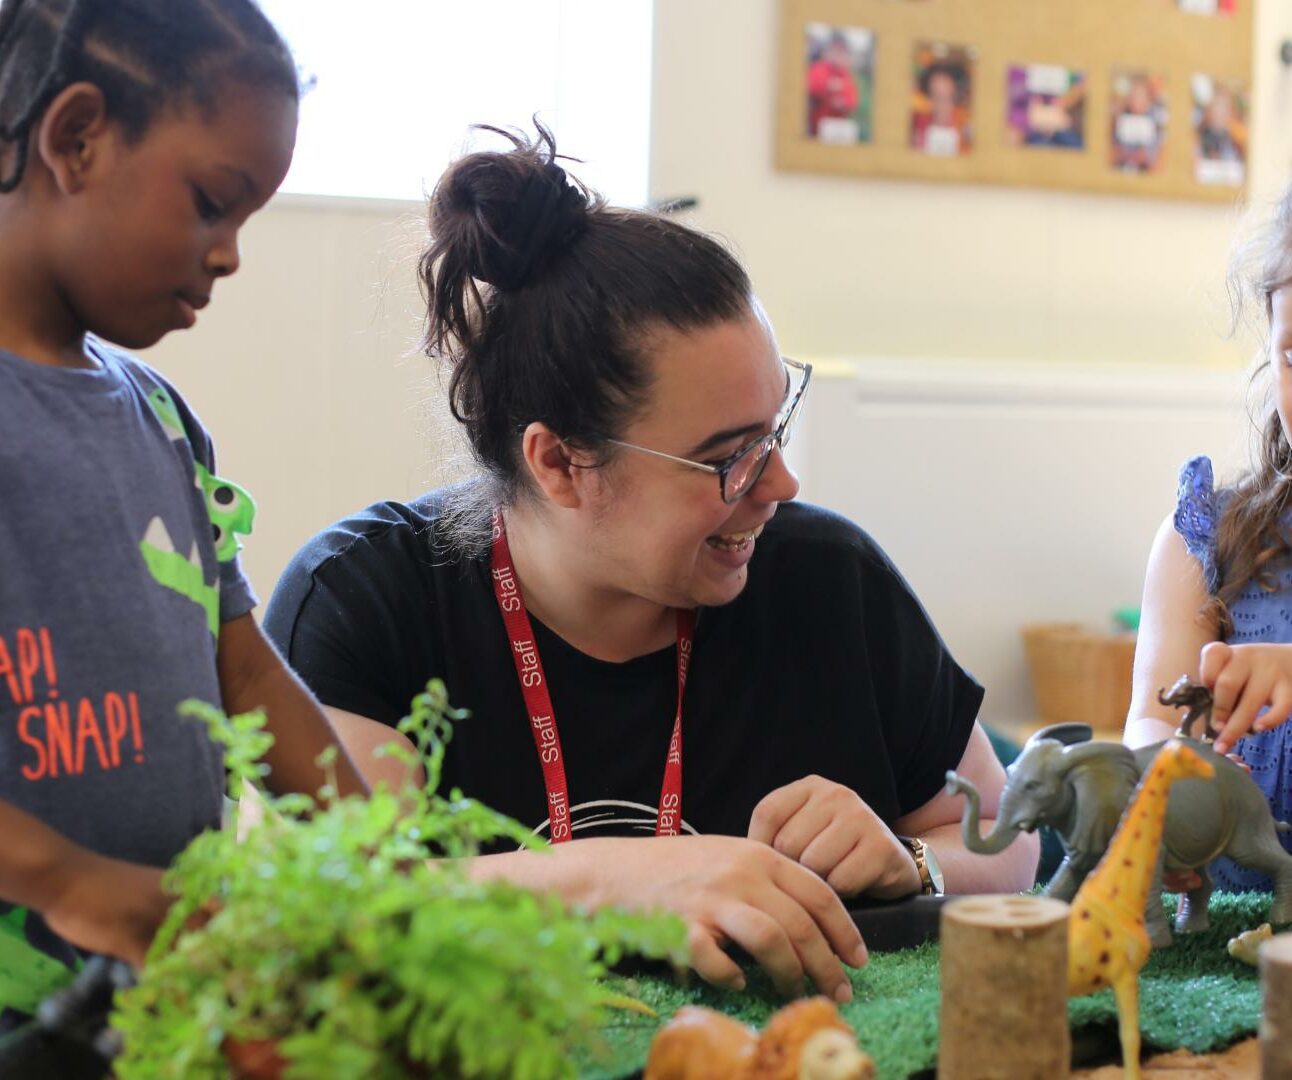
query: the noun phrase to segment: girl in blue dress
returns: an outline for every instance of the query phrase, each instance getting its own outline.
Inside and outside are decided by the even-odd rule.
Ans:
[[[1184,673],[1213,689],[1215,750],[1240,757],[1265,795],[1276,820],[1292,821],[1292,699],[1292,399],[1292,189],[1287,188],[1267,229],[1254,241],[1231,282],[1238,305],[1247,300],[1263,309],[1266,330],[1265,357],[1260,374],[1268,383],[1264,418],[1252,466],[1231,483],[1217,487],[1209,457],[1197,457],[1185,463],[1180,472],[1176,509],[1159,528],[1148,564],[1130,710],[1124,738],[1133,748],[1170,736],[1179,721],[1178,710],[1158,704],[1157,693]],[[1210,868],[1215,887],[1233,891],[1271,888],[1268,878],[1223,859]],[[1292,851],[1292,833],[1281,834],[1282,843]]]

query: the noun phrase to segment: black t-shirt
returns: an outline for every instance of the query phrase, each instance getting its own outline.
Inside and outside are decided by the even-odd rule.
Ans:
[[[731,604],[700,611],[684,706],[682,832],[745,835],[754,806],[775,788],[815,773],[851,787],[888,823],[933,798],[963,753],[984,692],[952,658],[916,597],[875,542],[846,519],[803,503],[783,504],[758,540],[745,588]],[[488,558],[456,557],[446,551],[435,526],[443,493],[434,492],[408,505],[381,502],[319,534],[298,553],[275,590],[265,620],[266,631],[323,703],[393,725],[433,675],[444,679],[452,702],[473,714],[457,726],[445,760],[444,789],[453,786],[547,835],[543,775],[505,630],[489,579]],[[621,663],[599,661],[578,651],[531,616],[562,742],[574,836],[652,834],[676,705],[676,646]]]

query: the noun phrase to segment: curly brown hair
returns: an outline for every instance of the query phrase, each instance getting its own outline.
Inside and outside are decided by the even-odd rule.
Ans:
[[[1231,605],[1251,581],[1272,593],[1280,588],[1275,570],[1292,551],[1292,541],[1284,519],[1292,502],[1292,449],[1282,423],[1272,389],[1267,386],[1262,418],[1252,417],[1260,432],[1251,467],[1239,477],[1221,514],[1217,532],[1218,585],[1201,614],[1215,626],[1218,638],[1228,637],[1233,629]],[[1272,298],[1279,289],[1292,284],[1292,183],[1283,191],[1266,226],[1238,248],[1231,264],[1228,282],[1235,329],[1247,312],[1260,312],[1259,332],[1268,353],[1268,330],[1272,312]],[[1269,379],[1269,363],[1263,360],[1252,377]]]

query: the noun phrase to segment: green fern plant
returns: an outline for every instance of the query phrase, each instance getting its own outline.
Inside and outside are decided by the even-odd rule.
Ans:
[[[527,847],[541,846],[524,827],[455,791],[437,794],[446,744],[461,713],[450,708],[443,684],[432,680],[401,725],[427,766],[428,783],[394,792],[381,788],[368,799],[337,799],[329,784],[316,801],[304,796],[271,797],[263,788],[263,755],[272,742],[258,713],[228,719],[217,710],[191,702],[183,711],[205,722],[225,751],[233,798],[250,784],[266,803],[266,813],[238,843],[234,827],[197,836],[169,870],[165,884],[178,898],[154,943],[137,986],[120,995],[112,1023],[123,1034],[126,1048],[115,1069],[121,1079],[228,1076],[225,1050],[233,1044],[271,1043],[286,1062],[285,1077],[508,1077],[535,1080],[573,1076],[572,1050],[594,1048],[608,1008],[625,1005],[601,981],[610,966],[629,953],[684,964],[685,929],[675,918],[611,911],[573,912],[552,896],[534,894],[506,883],[470,881],[464,863],[486,843],[505,839]],[[419,757],[391,746],[413,774]]]

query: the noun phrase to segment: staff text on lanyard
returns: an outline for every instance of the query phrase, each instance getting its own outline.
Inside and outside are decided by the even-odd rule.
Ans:
[[[505,625],[546,787],[551,843],[571,840],[570,803],[560,739],[547,682],[511,556],[501,512],[494,511],[491,562],[491,577],[497,603]],[[678,835],[681,818],[682,778],[682,705],[694,638],[695,615],[692,610],[677,609],[677,705],[674,725],[667,753],[655,832],[657,836]]]

